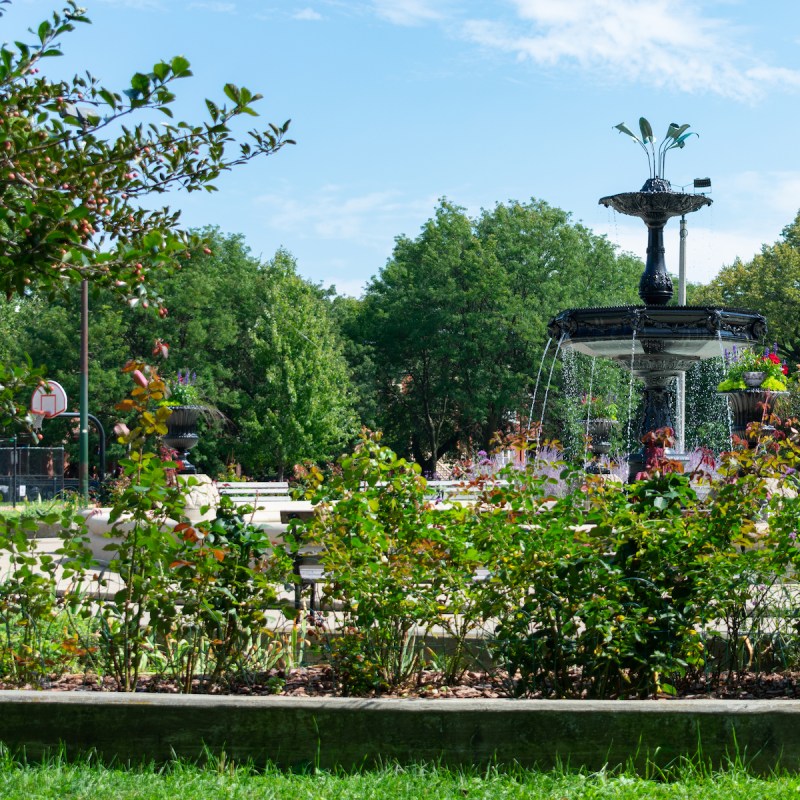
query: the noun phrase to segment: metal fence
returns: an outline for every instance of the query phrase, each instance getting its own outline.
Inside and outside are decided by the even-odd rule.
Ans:
[[[51,499],[63,493],[65,487],[64,470],[64,447],[36,447],[0,446],[0,502],[14,504],[18,501],[34,501]]]

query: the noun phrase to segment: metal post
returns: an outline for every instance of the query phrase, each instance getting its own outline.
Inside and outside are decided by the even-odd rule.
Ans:
[[[79,480],[81,497],[84,503],[88,505],[89,495],[89,453],[88,430],[88,282],[85,278],[81,284],[81,346],[80,369],[80,398],[79,467]]]
[[[104,483],[105,477],[106,453],[106,436],[104,428],[99,419],[94,415],[87,412],[87,419],[95,425],[99,438],[99,452],[98,456],[99,460],[98,471],[98,475],[100,483]],[[75,412],[64,412],[58,416],[68,418],[80,417],[80,414]]]
[[[17,438],[16,433],[13,437],[12,470],[11,492],[12,502],[12,508],[16,508],[16,499],[18,488],[17,489],[18,482],[17,478],[18,472],[17,461],[18,457]]]
[[[676,436],[677,451],[681,453],[685,452],[685,410],[686,388],[686,376],[684,370],[678,374],[677,385],[676,410],[677,426]],[[688,234],[685,215],[680,218],[679,268],[678,305],[686,306],[686,241]]]

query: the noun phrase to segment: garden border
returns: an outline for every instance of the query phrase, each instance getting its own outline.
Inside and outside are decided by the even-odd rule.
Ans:
[[[426,700],[262,697],[61,692],[0,690],[0,740],[14,753],[35,761],[62,748],[69,759],[92,753],[104,761],[125,764],[166,761],[176,756],[190,761],[224,753],[227,759],[262,766],[269,762],[289,769],[367,767],[386,762],[429,762],[456,766],[519,765],[549,768],[559,764],[593,770],[624,765],[643,769],[648,762],[670,767],[685,757],[723,766],[736,758],[756,772],[765,773],[777,768],[800,770],[800,700],[762,700],[572,701],[568,700],[450,699]]]

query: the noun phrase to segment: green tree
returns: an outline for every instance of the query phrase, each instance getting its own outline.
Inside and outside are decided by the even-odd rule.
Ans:
[[[497,265],[495,260],[483,258],[482,249],[463,210],[443,200],[416,240],[399,237],[391,260],[367,289],[364,304],[364,331],[374,350],[375,376],[382,413],[379,420],[390,442],[403,452],[409,452],[431,473],[440,455],[452,449],[459,440],[459,402],[467,389],[467,378],[460,373],[465,359],[460,359],[457,349],[470,347],[473,352],[480,344],[474,325],[493,312],[493,292],[485,279]]]
[[[161,371],[168,380],[178,370],[194,373],[202,396],[225,415],[227,421],[206,432],[192,455],[193,464],[212,475],[220,473],[228,462],[240,462],[246,473],[260,477],[282,473],[296,461],[334,458],[355,433],[351,390],[330,303],[323,292],[297,275],[293,258],[282,250],[266,265],[253,258],[240,235],[225,235],[211,227],[200,232],[209,249],[183,262],[180,269],[157,278],[157,288],[171,312],[162,318],[140,308],[121,306],[111,291],[95,289],[90,302],[90,366],[91,410],[109,430],[119,414],[113,407],[124,396],[129,380],[119,372],[119,365],[150,351],[156,339],[169,344],[169,356]],[[63,384],[70,398],[77,398],[79,347],[76,291],[47,302],[33,297],[16,302],[12,357],[19,359],[28,351],[35,361],[47,366],[49,375]],[[46,424],[47,441],[61,441],[70,431],[58,420]]]
[[[352,392],[341,343],[325,293],[298,276],[294,259],[287,251],[280,251],[265,267],[266,298],[259,315],[252,327],[252,373],[256,379],[251,403],[240,419],[242,446],[246,461],[257,474],[274,474],[281,480],[296,463],[304,460],[321,461],[333,460],[354,439],[358,426],[353,407]]]
[[[770,341],[777,341],[781,350],[792,363],[800,362],[800,212],[791,223],[782,230],[781,239],[771,245],[763,245],[760,253],[747,263],[738,259],[731,265],[724,267],[710,283],[697,289],[690,298],[693,303],[752,309],[765,315],[768,321]]]
[[[169,345],[169,357],[162,370],[167,378],[181,370],[195,374],[199,391],[209,403],[223,412],[228,421],[202,437],[193,455],[193,461],[199,468],[212,474],[219,472],[227,462],[241,460],[238,438],[238,421],[244,410],[250,407],[254,393],[258,392],[258,379],[252,370],[252,328],[264,304],[266,291],[263,266],[250,253],[241,235],[224,235],[215,228],[206,228],[200,233],[208,243],[207,252],[196,253],[177,270],[159,279],[158,290],[170,312],[165,317],[156,317],[141,308],[127,313],[132,354],[149,352],[155,340],[161,340]]]
[[[349,329],[362,337],[356,368],[361,369],[369,357],[381,408],[377,419],[392,447],[411,454],[431,473],[440,455],[469,444],[486,447],[495,432],[514,423],[529,406],[535,375],[547,338],[546,323],[558,310],[570,306],[633,301],[641,266],[633,257],[617,256],[608,241],[571,222],[569,214],[540,202],[499,204],[474,222],[461,208],[443,200],[416,240],[399,236],[392,258],[367,289],[358,324],[351,323]]]

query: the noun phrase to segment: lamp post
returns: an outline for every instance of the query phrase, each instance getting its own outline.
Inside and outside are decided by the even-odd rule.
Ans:
[[[85,278],[81,284],[81,354],[80,358],[79,437],[79,477],[80,493],[84,504],[88,505],[89,495],[89,440],[88,429],[88,282]]]
[[[676,439],[677,452],[681,453],[685,452],[685,406],[686,392],[685,371],[681,371],[677,378],[676,407],[677,424]],[[679,263],[678,305],[686,306],[686,241],[688,234],[685,215],[681,215],[680,222]],[[704,189],[710,191],[711,185],[711,178],[700,178],[693,181],[693,189]]]

